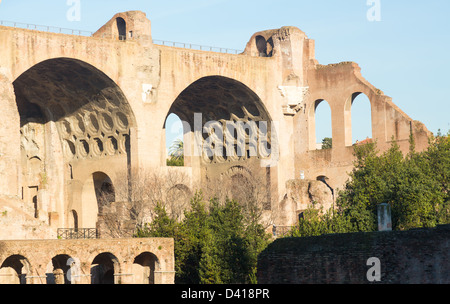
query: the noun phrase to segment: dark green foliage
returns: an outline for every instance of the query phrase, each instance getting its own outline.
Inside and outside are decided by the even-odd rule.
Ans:
[[[178,158],[172,157],[166,161],[167,166],[176,167],[183,167],[184,165],[184,158]]]
[[[155,218],[151,224],[147,224],[144,228],[138,230],[135,236],[139,238],[152,237],[174,238],[175,242],[174,254],[176,258],[184,257],[184,254],[187,240],[187,236],[182,226],[177,222],[169,217],[164,207],[157,203],[155,210]],[[182,273],[183,269],[182,270],[182,266],[184,266],[176,261],[175,265],[175,269],[177,273]]]
[[[446,136],[439,135],[435,138],[431,138],[429,148],[421,153],[416,152],[414,140],[410,139],[410,149],[407,155],[403,154],[394,140],[389,150],[381,154],[376,149],[376,144],[372,143],[354,147],[356,157],[354,170],[350,174],[350,178],[346,185],[344,190],[340,192],[336,204],[336,209],[324,214],[313,208],[305,212],[305,216],[291,232],[291,236],[313,236],[334,233],[357,232],[368,232],[377,230],[377,206],[382,203],[390,203],[392,210],[393,230],[406,230],[414,228],[425,228],[450,223],[450,137],[450,133]]]
[[[291,230],[288,236],[293,237],[302,237],[317,236],[326,234],[345,233],[352,232],[352,227],[350,222],[348,218],[338,213],[333,213],[332,209],[325,213],[321,210],[317,209],[314,205],[307,209],[304,213],[304,217],[300,220],[298,225]]]
[[[332,138],[329,138],[327,137],[322,140],[322,150],[331,149],[332,149]]]
[[[380,154],[376,148],[376,143],[354,146],[355,166],[345,187],[339,194],[335,208],[324,213],[313,206],[304,212],[304,217],[290,233],[290,237],[301,237],[340,233],[377,231],[377,206],[381,203],[390,203],[392,211],[393,230],[405,230],[413,228],[430,227],[450,223],[450,136],[439,135],[435,138],[431,138],[428,150],[419,153],[415,151],[415,142],[410,140],[410,152],[404,156],[394,140],[388,151]],[[189,284],[215,284],[256,283],[256,267],[258,254],[264,250],[270,242],[270,238],[260,224],[261,210],[252,202],[220,201],[215,198],[205,201],[201,193],[197,193],[192,199],[190,210],[185,212],[183,221],[178,222],[170,218],[163,207],[158,205],[155,211],[156,216],[153,222],[137,233],[137,237],[171,237],[175,239],[176,283]]]
[[[269,244],[269,238],[262,227],[254,222],[250,216],[251,212],[244,212],[242,205],[230,199],[220,203],[217,199],[211,199],[206,205],[201,193],[197,193],[191,201],[191,209],[185,212],[184,220],[178,223],[169,219],[164,209],[159,207],[155,221],[137,234],[141,237],[173,237],[175,241],[176,277],[176,282],[183,284],[222,284],[255,283],[257,256]]]

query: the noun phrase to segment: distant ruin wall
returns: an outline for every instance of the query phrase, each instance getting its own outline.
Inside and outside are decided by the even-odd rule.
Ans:
[[[328,235],[318,237],[278,239],[260,254],[258,261],[258,283],[263,284],[366,284],[370,283],[389,284],[450,284],[449,246],[450,234],[450,224],[432,229],[417,229],[406,231],[363,233]],[[376,264],[372,263],[371,258],[378,258],[381,276],[379,281],[369,282],[368,275],[371,279],[374,275],[373,268]]]

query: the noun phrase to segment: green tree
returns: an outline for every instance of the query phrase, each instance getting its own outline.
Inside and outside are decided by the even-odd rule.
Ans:
[[[235,283],[246,283],[248,276],[251,271],[249,252],[247,241],[245,238],[245,232],[244,219],[241,206],[236,201],[228,200],[222,205],[217,199],[212,199],[210,208],[209,226],[215,238],[215,246],[221,274],[221,281],[228,284]]]
[[[200,262],[202,258],[203,252],[209,237],[208,222],[208,212],[201,192],[197,192],[191,200],[190,210],[185,212],[185,217],[181,225],[183,233],[186,237],[185,243],[183,247],[183,254],[180,258],[180,265],[181,271],[178,277],[178,283],[195,284],[200,283],[201,276],[200,275]]]
[[[332,149],[332,138],[327,137],[322,140],[322,150],[331,149]]]
[[[155,218],[150,224],[146,224],[143,228],[138,230],[135,236],[139,238],[153,237],[174,238],[175,272],[176,270],[176,282],[178,278],[184,276],[184,263],[186,259],[186,248],[188,243],[187,240],[187,236],[181,224],[169,217],[164,206],[158,203],[155,209]]]
[[[185,212],[184,219],[178,223],[169,218],[164,208],[160,204],[156,207],[155,212],[156,216],[152,223],[148,225],[136,235],[140,237],[173,237],[175,241],[175,251],[176,283],[181,284],[219,284],[256,283],[256,272],[257,256],[269,242],[269,238],[260,224],[256,222],[257,207],[244,213],[244,205],[232,200],[221,202],[217,199],[212,199],[206,204],[201,192],[197,192],[192,199],[189,210]]]
[[[167,159],[166,164],[167,162],[167,166],[174,167],[183,167],[184,165],[184,158],[179,159],[173,158],[169,158],[171,159]]]
[[[399,188],[398,201],[393,207],[393,212],[395,212],[395,218],[399,229],[406,229],[418,227],[433,227],[440,224],[445,224],[450,222],[449,215],[449,189],[450,167],[450,135],[443,136],[439,131],[437,137],[431,137],[427,150],[418,153],[411,149],[405,161],[405,175]],[[412,146],[416,146],[412,139]]]
[[[291,232],[290,236],[311,236],[329,233],[338,233],[368,231],[377,231],[377,206],[382,203],[390,203],[392,210],[393,230],[405,230],[414,228],[433,227],[437,225],[450,223],[450,189],[449,185],[450,173],[450,133],[445,136],[439,133],[436,137],[431,138],[428,149],[420,153],[415,151],[415,143],[413,137],[410,138],[410,148],[407,155],[403,155],[397,143],[393,140],[390,148],[383,153],[377,152],[376,143],[371,143],[354,147],[355,160],[354,167],[344,188],[339,194],[336,203],[337,208],[324,214],[312,207],[305,212],[305,216]]]
[[[184,166],[184,144],[182,140],[180,139],[176,139],[172,144],[169,149],[169,157],[170,157],[167,161],[167,166]]]
[[[205,243],[199,264],[199,275],[201,284],[223,284],[222,275],[222,271],[220,265],[220,261],[218,260],[219,254],[218,249],[215,238],[212,233],[212,231],[208,231],[205,237]]]
[[[329,233],[327,220],[328,218],[320,215],[320,210],[316,209],[313,204],[308,209],[304,211],[303,217],[300,219],[298,224],[295,228],[291,230],[290,235],[292,237],[302,237],[317,236]]]
[[[271,235],[267,234],[262,224],[261,225],[262,213],[261,206],[254,200],[249,200],[246,205],[244,209],[244,221],[245,229],[244,233],[248,248],[248,252],[249,264],[251,268],[248,279],[248,283],[256,284],[257,282],[256,278],[257,266],[258,255],[270,244],[271,240]]]
[[[151,234],[152,237],[173,237],[177,228],[177,224],[175,220],[171,219],[168,215],[164,206],[159,203],[158,202],[154,210],[156,217],[155,215],[155,220],[150,223],[145,225],[142,229],[138,229],[137,234],[136,232],[136,237],[145,237]]]
[[[439,129],[436,137],[432,137],[430,140],[430,144],[428,148],[424,153],[424,157],[430,166],[430,177],[434,179],[438,184],[437,186],[440,190],[442,194],[442,203],[440,206],[436,206],[436,212],[439,224],[450,223],[450,129],[446,135],[442,135]]]
[[[305,211],[303,217],[299,220],[299,224],[291,230],[288,236],[293,237],[300,237],[319,236],[324,234],[341,233],[347,233],[352,231],[352,227],[348,217],[343,216],[342,214],[338,213],[333,210],[329,210],[324,213],[322,209],[319,209],[313,204]]]
[[[345,187],[339,194],[337,201],[338,212],[349,219],[352,227],[351,231],[374,231],[377,227],[377,208],[378,204],[393,201],[398,190],[399,180],[401,179],[403,167],[403,155],[397,144],[394,141],[391,148],[379,157],[375,142],[364,145],[354,147],[356,157],[354,170],[350,174],[350,178]]]

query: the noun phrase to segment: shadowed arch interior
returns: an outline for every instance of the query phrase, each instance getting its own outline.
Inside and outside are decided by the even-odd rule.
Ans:
[[[117,28],[119,36],[119,40],[126,40],[127,29],[126,22],[123,18],[119,17],[117,19],[116,17]]]
[[[132,133],[132,128],[136,128],[136,121],[130,105],[120,87],[104,73],[88,63],[73,58],[55,58],[40,62],[27,70],[13,82],[17,106],[20,117],[21,164],[20,169],[22,173],[20,182],[24,201],[29,203],[36,198],[37,213],[44,215],[49,212],[58,212],[61,218],[67,218],[67,214],[72,210],[77,210],[79,222],[74,217],[71,226],[82,228],[92,228],[97,214],[97,203],[87,203],[86,198],[96,202],[94,186],[89,187],[90,194],[83,185],[85,176],[91,173],[92,164],[96,165],[96,171],[104,171],[109,169],[112,161],[125,178],[131,177],[131,141],[136,139],[136,133]],[[71,193],[72,206],[66,206],[65,193]],[[37,157],[42,161],[40,167],[32,163]],[[26,174],[31,168],[35,168],[35,175]],[[108,202],[115,199],[112,195]],[[45,190],[45,195],[40,195]]]
[[[115,192],[113,184],[109,176],[102,172],[95,172],[92,176],[95,189],[95,192],[99,208],[100,211],[104,205],[108,205],[113,202],[115,202]]]
[[[57,58],[44,61],[32,67],[16,79],[13,84],[22,128],[31,123],[43,124],[52,121],[56,123],[67,160],[113,155],[117,152],[127,153],[126,143],[129,139],[130,129],[135,123],[134,115],[121,89],[106,75],[94,67],[82,61],[68,58]]]
[[[135,266],[134,270],[136,273],[137,277],[139,277],[141,282],[138,283],[149,284],[155,284],[155,271],[159,270],[159,265],[160,263],[157,257],[153,253],[147,252],[142,253],[134,259],[133,265],[139,265],[139,268]]]
[[[225,144],[223,144],[224,153],[225,157],[219,157],[211,156],[204,159],[207,163],[214,163],[228,161],[238,161],[248,159],[258,153],[249,153],[258,148],[252,146],[251,138],[249,138],[250,131],[259,136],[261,133],[261,122],[266,122],[264,131],[267,138],[267,149],[270,149],[271,128],[270,128],[272,120],[267,110],[259,97],[249,88],[241,82],[226,77],[218,76],[209,76],[200,79],[190,85],[177,97],[169,111],[168,115],[173,114],[177,115],[183,122],[185,134],[199,127],[204,131],[202,128],[210,122],[214,122],[223,131],[222,138],[236,139],[239,135],[243,138],[246,144],[245,151],[235,143],[234,147],[237,157],[230,158],[225,150]],[[226,122],[242,122],[244,127],[233,130],[226,127]],[[201,114],[201,121],[194,122],[195,114]],[[207,139],[211,135],[206,132],[202,132],[203,139]],[[268,155],[263,151],[258,151],[259,154]]]
[[[17,274],[19,284],[25,284],[27,283],[26,276],[31,273],[30,272],[31,268],[28,259],[21,255],[13,255],[9,257],[1,264],[0,269],[12,269],[16,276]]]
[[[119,262],[116,256],[110,253],[106,252],[100,254],[95,257],[92,263],[91,268],[91,284],[114,284],[115,282],[114,274],[119,273]]]
[[[71,262],[72,258],[66,254],[61,254],[52,258],[51,263],[50,272],[46,274],[47,278],[46,280],[47,284],[71,284],[70,277],[68,274],[71,266]]]

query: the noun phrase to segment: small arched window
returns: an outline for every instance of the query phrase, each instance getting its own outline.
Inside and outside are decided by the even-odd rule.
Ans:
[[[271,39],[270,37],[267,41],[263,36],[259,35],[255,37],[256,46],[258,51],[258,55],[261,57],[272,57],[273,53],[273,48],[274,46],[272,37]]]
[[[260,36],[256,36],[255,41],[256,39],[256,46],[258,50],[259,56],[263,57],[267,57],[267,43],[266,39],[262,36],[258,35]]]
[[[118,30],[119,40],[126,40],[127,32],[126,27],[126,23],[124,19],[120,17],[119,16],[116,20]]]
[[[185,164],[184,130],[184,126],[182,121],[178,115],[172,113],[166,118],[165,130],[167,155],[166,156],[166,165],[168,166],[183,167]]]

